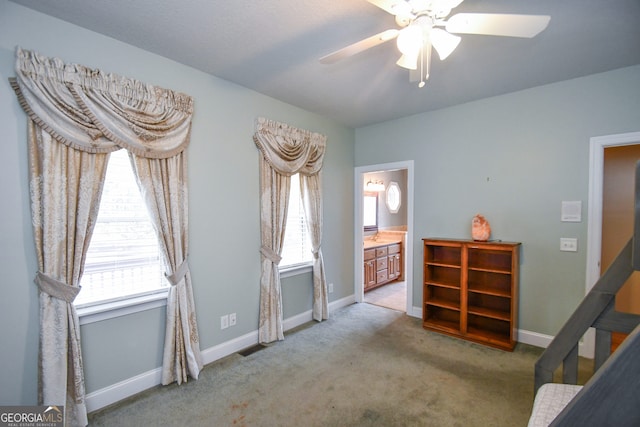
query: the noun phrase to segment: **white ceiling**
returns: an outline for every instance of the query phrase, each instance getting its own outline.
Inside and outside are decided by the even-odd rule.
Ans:
[[[454,53],[444,61],[434,59],[430,79],[422,90],[409,81],[409,71],[394,65],[399,55],[393,40],[332,65],[319,64],[319,58],[338,49],[389,28],[397,28],[393,17],[365,0],[18,0],[12,1],[171,59],[283,101],[320,114],[355,128],[370,124],[554,82],[633,65],[640,64],[640,0],[466,0],[451,13],[472,12],[541,14],[552,16],[548,28],[533,39],[466,35]]]

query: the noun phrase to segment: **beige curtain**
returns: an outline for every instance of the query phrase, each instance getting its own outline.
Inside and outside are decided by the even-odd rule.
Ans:
[[[170,158],[164,159],[150,159],[133,155],[135,169],[139,184],[159,236],[162,253],[170,272],[166,273],[170,286],[167,302],[167,320],[162,375],[162,384],[166,385],[175,381],[179,384],[187,379],[188,375],[196,379],[203,366],[200,354],[194,300],[192,292],[191,280],[187,257],[188,251],[188,216],[187,167],[186,154],[182,152]]]
[[[261,264],[259,330],[259,342],[266,343],[284,339],[282,321],[283,317],[280,278],[278,266],[281,259],[288,208],[288,200],[291,176],[278,174],[263,157],[260,162],[261,192]]]
[[[189,96],[75,64],[66,64],[59,60],[16,48],[16,78],[9,79],[21,105],[29,117],[32,211],[39,266],[36,282],[40,289],[40,311],[39,386],[40,404],[65,406],[69,425],[86,425],[79,326],[73,304],[98,206],[108,153],[123,147],[140,157],[170,164],[167,175],[162,175],[158,168],[149,168],[152,181],[164,183],[163,197],[154,189],[154,197],[144,197],[148,201],[162,197],[169,208],[157,229],[162,231],[168,280],[173,284],[167,309],[167,336],[163,370],[172,372],[163,376],[163,380],[186,381],[186,372],[196,378],[201,367],[192,297],[191,283],[188,275],[186,205],[178,208],[173,201],[186,203],[184,153],[189,141],[193,101]],[[179,232],[164,226],[179,224]],[[177,328],[176,324],[189,325],[187,334],[184,327]],[[149,181],[143,177],[141,183]]]
[[[100,198],[106,170],[107,154],[92,154],[76,150],[52,140],[51,136],[30,120],[28,131],[30,181],[32,216],[38,265],[38,272],[35,281],[39,288],[40,316],[40,350],[38,362],[40,404],[50,404],[65,405],[65,417],[71,425],[87,425],[83,369],[80,344],[79,322],[73,301],[80,290],[79,283],[90,238],[98,212]]]
[[[301,183],[301,196],[304,203],[304,208],[306,220],[312,246],[314,260],[313,263],[313,319],[319,321],[328,319],[328,297],[321,246],[323,222],[322,207],[321,171],[313,175],[300,175]]]
[[[291,175],[298,173],[309,178],[301,180],[305,203],[309,205],[308,221],[313,222],[309,226],[312,231],[312,242],[314,253],[314,282],[313,317],[317,320],[327,319],[327,294],[320,248],[322,223],[321,208],[320,172],[326,145],[326,136],[291,127],[286,124],[262,118],[257,119],[254,141],[262,154],[260,163],[261,189],[261,251],[262,265],[260,285],[259,341],[266,343],[283,339],[283,319],[280,278],[278,267],[281,257],[287,214]]]

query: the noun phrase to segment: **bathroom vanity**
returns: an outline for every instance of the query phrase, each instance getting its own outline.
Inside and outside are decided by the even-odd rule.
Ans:
[[[372,240],[366,239],[364,242],[364,290],[365,292],[383,285],[403,278],[402,243],[402,239],[394,239]]]

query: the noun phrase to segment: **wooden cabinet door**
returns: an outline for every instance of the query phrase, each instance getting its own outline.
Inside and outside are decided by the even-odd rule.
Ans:
[[[388,256],[388,277],[389,281],[398,279],[401,275],[401,271],[400,254],[396,253]]]
[[[376,268],[376,264],[375,260],[364,261],[364,284],[365,290],[372,286],[376,286],[377,275]]]
[[[388,256],[388,261],[387,265],[388,273],[388,277],[389,281],[395,280],[396,279],[398,275],[397,262],[397,254],[393,254]]]

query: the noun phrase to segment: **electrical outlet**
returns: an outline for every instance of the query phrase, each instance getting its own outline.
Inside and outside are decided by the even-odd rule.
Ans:
[[[229,326],[235,326],[237,321],[236,313],[231,313],[229,316]]]
[[[577,252],[578,249],[577,246],[578,245],[577,238],[561,238],[560,241],[560,250],[562,251]]]
[[[220,319],[221,323],[221,329],[225,329],[229,327],[229,317],[228,315],[224,315],[223,317],[222,315]]]
[[[334,285],[333,283],[329,283],[328,286],[328,291],[329,293],[333,293],[334,291]]]

